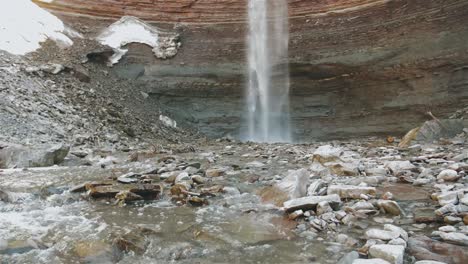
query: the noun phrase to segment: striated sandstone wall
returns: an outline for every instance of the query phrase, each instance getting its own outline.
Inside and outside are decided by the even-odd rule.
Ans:
[[[468,0],[290,0],[290,62],[292,87],[291,104],[295,133],[299,139],[330,138],[376,134],[401,134],[427,118],[424,112],[429,111],[440,117],[468,104]],[[129,54],[113,69],[122,76],[135,79],[135,88],[149,93],[152,99],[162,101],[168,106],[172,116],[180,123],[188,123],[209,134],[220,135],[236,132],[240,128],[244,102],[242,98],[245,81],[245,62],[246,0],[128,0],[122,1],[100,0],[57,0],[50,4],[39,3],[73,25],[84,26],[94,32],[123,15],[133,15],[166,29],[181,33],[182,46],[176,57],[170,60],[158,60],[151,55],[151,49],[142,45],[131,45]]]

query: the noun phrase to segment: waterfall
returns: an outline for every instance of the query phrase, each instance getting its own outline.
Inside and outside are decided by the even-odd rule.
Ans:
[[[258,142],[287,142],[291,141],[289,110],[289,79],[288,56],[289,33],[288,12],[287,0],[249,0],[248,8],[249,22],[248,45],[248,70],[249,80],[246,91],[247,119],[247,132],[246,139]]]

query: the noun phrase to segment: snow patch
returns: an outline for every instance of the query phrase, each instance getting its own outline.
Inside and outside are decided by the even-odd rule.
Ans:
[[[16,55],[22,55],[40,48],[40,43],[50,39],[56,41],[59,46],[64,47],[72,45],[73,41],[64,33],[66,29],[62,21],[33,3],[29,0],[14,0],[4,4],[0,10],[0,49]],[[66,31],[72,32],[70,29]]]
[[[180,45],[177,41],[178,35],[173,33],[167,32],[152,26],[135,17],[125,16],[118,21],[112,24],[99,35],[97,39],[101,44],[110,46],[114,49],[115,53],[109,60],[109,64],[112,65],[118,62],[129,50],[124,48],[124,46],[130,43],[141,43],[153,47],[153,52],[157,58],[165,59],[175,56]]]
[[[177,126],[177,122],[174,120],[166,116],[162,115],[160,115],[159,118],[160,120],[165,126],[170,127],[176,128]]]

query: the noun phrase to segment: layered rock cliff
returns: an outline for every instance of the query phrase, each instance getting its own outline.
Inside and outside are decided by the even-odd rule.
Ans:
[[[291,100],[293,127],[298,139],[334,138],[375,134],[401,134],[427,118],[426,112],[431,111],[437,116],[443,116],[468,104],[468,0],[322,0],[318,1],[290,0],[290,38]],[[134,80],[135,89],[150,94],[150,99],[165,103],[169,115],[180,123],[197,127],[203,132],[213,135],[236,134],[241,127],[244,107],[245,65],[246,0],[127,0],[123,1],[101,0],[57,0],[50,3],[35,1],[90,37],[124,15],[135,16],[163,29],[178,32],[182,45],[175,57],[166,61],[153,57],[150,46],[130,44],[128,53],[113,69],[117,75]]]

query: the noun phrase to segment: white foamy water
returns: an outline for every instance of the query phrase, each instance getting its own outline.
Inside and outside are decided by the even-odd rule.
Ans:
[[[248,59],[249,81],[246,94],[247,106],[247,134],[244,139],[261,142],[291,142],[289,110],[289,83],[288,50],[289,37],[288,28],[288,8],[286,0],[249,0],[249,12]]]

